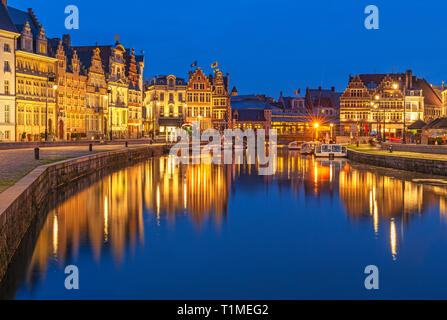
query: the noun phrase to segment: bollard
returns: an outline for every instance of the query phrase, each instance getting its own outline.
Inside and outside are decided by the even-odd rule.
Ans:
[[[393,152],[391,144],[388,148],[389,152],[392,153]]]
[[[359,146],[359,141],[357,141],[356,143],[357,149]]]
[[[39,160],[40,159],[39,154],[39,149],[37,146],[34,150],[34,152],[35,160]]]
[[[89,151],[92,152],[93,146],[91,142],[89,145]]]
[[[127,149],[128,145],[128,141],[125,142],[125,146]]]

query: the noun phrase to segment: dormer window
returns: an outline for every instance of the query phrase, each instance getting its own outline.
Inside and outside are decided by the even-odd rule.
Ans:
[[[40,45],[39,49],[41,54],[46,54],[46,45],[44,43],[40,43]]]

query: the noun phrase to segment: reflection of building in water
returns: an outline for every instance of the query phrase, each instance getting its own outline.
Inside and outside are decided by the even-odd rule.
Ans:
[[[355,168],[351,166],[347,166],[340,173],[339,192],[340,198],[346,209],[348,216],[352,219],[359,219],[366,218],[372,221],[375,234],[378,235],[379,231],[379,222],[382,221],[385,229],[389,227],[389,239],[391,255],[394,261],[397,259],[398,249],[398,239],[404,234],[398,235],[398,232],[402,233],[401,227],[408,222],[412,214],[421,214],[432,201],[432,195],[425,190],[426,186],[401,179],[377,174],[373,172]]]
[[[177,213],[187,212],[197,224],[212,216],[218,224],[228,213],[228,201],[231,184],[231,172],[227,166],[199,165],[177,165],[169,158],[155,158],[143,163],[115,172],[64,201],[55,209],[50,212],[36,244],[29,270],[30,277],[35,269],[45,270],[51,255],[55,256],[60,264],[64,266],[71,256],[76,258],[82,245],[87,241],[92,249],[96,261],[100,260],[102,249],[111,250],[116,261],[122,261],[127,247],[134,251],[137,241],[144,243],[143,205],[159,217],[164,214],[173,219]]]
[[[351,166],[346,166],[344,170],[340,172],[340,176],[339,189],[340,197],[346,209],[348,216],[352,218],[360,218],[370,216],[380,218],[389,219],[393,217],[402,217],[404,221],[413,213],[421,213],[423,205],[423,186],[415,183],[386,176],[376,174],[370,171],[366,171],[355,169]]]
[[[194,221],[198,223],[202,222],[206,218],[214,217],[216,222],[221,222],[223,215],[228,215],[228,205],[229,191],[231,187],[231,172],[229,166],[221,165],[215,165],[202,163],[197,165],[176,165],[174,159],[169,157],[158,159],[152,159],[144,165],[145,178],[144,191],[144,201],[145,207],[156,213],[159,219],[161,214],[166,214],[172,221],[176,214],[187,211]]]
[[[279,149],[277,157],[277,171],[275,176],[270,179],[277,180],[279,189],[291,187],[296,192],[302,190],[306,196],[320,197],[327,194],[332,197],[337,190],[338,176],[338,172],[347,164],[345,160],[335,160],[331,161],[322,159],[317,159],[311,156],[300,156],[299,152],[292,152]]]
[[[139,241],[143,242],[142,191],[142,166],[135,166],[111,174],[99,182],[81,191],[74,196],[63,202],[55,209],[50,212],[36,244],[29,271],[36,268],[45,269],[50,256],[54,255],[60,264],[64,265],[71,255],[77,256],[80,248],[85,242],[89,243],[96,261],[99,261],[103,246],[111,250],[116,260],[121,262],[128,242],[133,249],[139,236]]]

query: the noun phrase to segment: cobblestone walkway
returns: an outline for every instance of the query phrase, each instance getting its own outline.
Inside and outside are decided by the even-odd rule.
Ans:
[[[34,160],[34,148],[24,149],[0,150],[0,193],[7,189],[35,168],[40,165],[46,164],[50,163],[100,152],[119,150],[126,147],[123,145],[95,145],[93,148],[93,152],[89,152],[89,146],[50,147],[46,148],[40,148],[40,160]],[[130,149],[144,145],[129,145]]]

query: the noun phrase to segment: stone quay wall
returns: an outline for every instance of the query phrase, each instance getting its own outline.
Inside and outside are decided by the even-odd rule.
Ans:
[[[423,173],[427,174],[447,176],[447,156],[446,161],[440,160],[422,159],[388,155],[380,155],[360,152],[348,149],[348,159],[353,161],[367,164],[377,166],[401,170]]]
[[[169,151],[169,147],[165,145],[141,147],[101,153],[64,161],[53,164],[40,166],[19,181],[13,186],[9,188],[0,194],[0,282],[7,270],[8,265],[33,220],[39,212],[45,211],[46,201],[48,194],[56,189],[80,178],[95,172],[103,168],[126,164],[128,162],[141,160],[157,156],[161,156]]]
[[[390,143],[386,143],[381,145],[382,150],[383,149],[387,149],[391,145],[393,149],[393,150],[397,151],[410,152],[422,153],[441,154],[446,154],[447,156],[447,146],[435,145],[426,145],[412,144]],[[446,155],[446,159],[447,161],[447,157]]]

